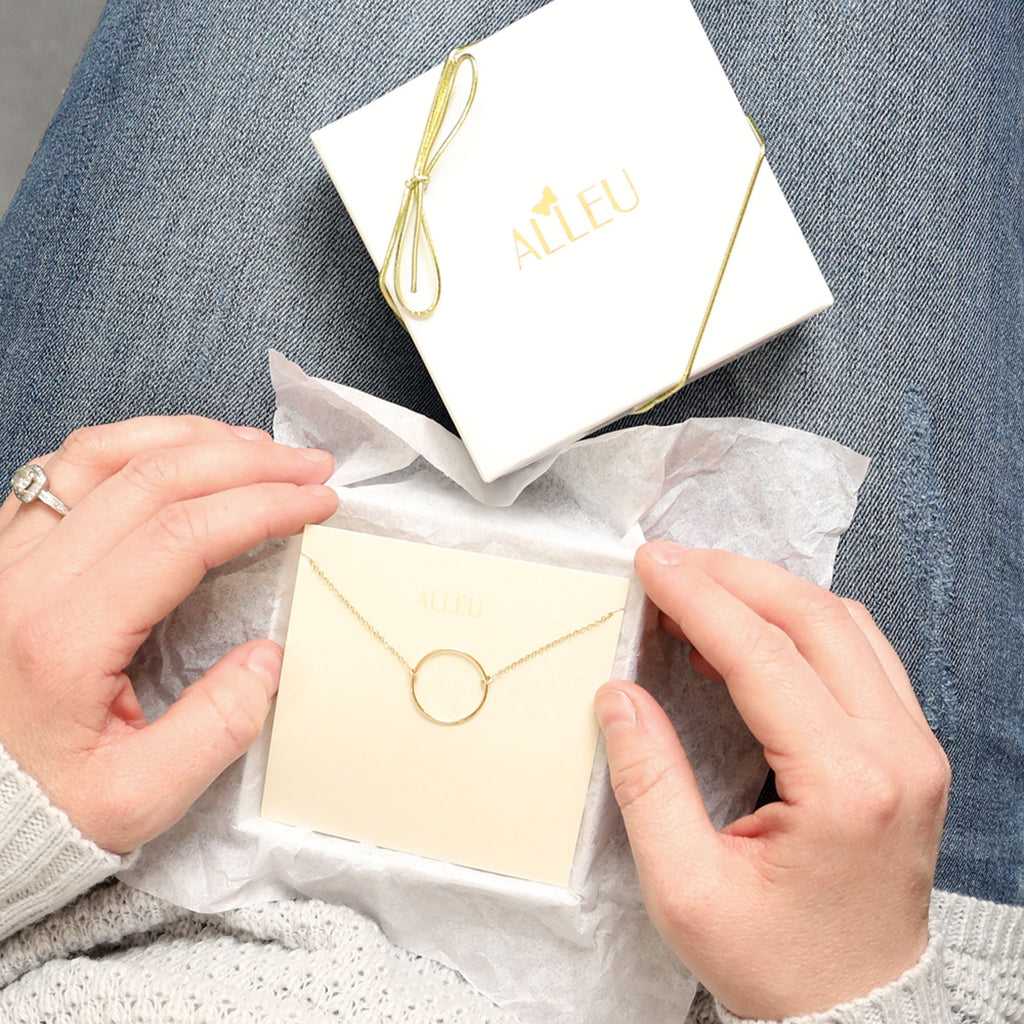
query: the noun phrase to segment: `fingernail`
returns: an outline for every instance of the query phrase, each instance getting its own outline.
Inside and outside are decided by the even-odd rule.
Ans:
[[[620,690],[601,690],[595,698],[595,710],[599,724],[606,740],[610,740],[614,737],[626,731],[635,729],[637,722],[636,708],[628,696]]]
[[[673,566],[681,564],[688,550],[681,545],[666,541],[650,542],[643,548],[643,552],[654,561],[664,566]]]
[[[249,441],[264,441],[269,439],[269,435],[264,431],[258,429],[245,426],[231,426],[231,430],[241,439]]]
[[[246,667],[261,679],[265,687],[268,697],[273,697],[276,693],[278,688],[282,655],[280,648],[266,644],[259,644],[251,650],[246,661]]]
[[[312,495],[320,497],[329,497],[337,501],[338,497],[337,493],[331,488],[325,485],[315,484],[307,484],[300,486],[302,490]]]
[[[305,459],[317,463],[322,463],[331,459],[331,454],[326,451],[310,448],[300,450],[301,456]]]

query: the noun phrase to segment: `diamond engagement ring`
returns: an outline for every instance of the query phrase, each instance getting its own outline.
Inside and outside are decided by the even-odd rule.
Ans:
[[[42,466],[31,463],[18,468],[12,477],[10,483],[13,494],[22,502],[27,504],[37,499],[41,501],[62,516],[67,516],[69,509],[63,502],[47,489],[47,478]]]

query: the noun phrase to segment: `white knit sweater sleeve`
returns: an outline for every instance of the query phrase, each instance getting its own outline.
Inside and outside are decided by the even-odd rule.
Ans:
[[[788,1024],[1024,1024],[1024,909],[988,903],[939,891],[933,895],[931,922],[932,939],[921,961],[901,978],[866,997],[819,1014],[789,1019]],[[64,814],[52,806],[40,788],[0,746],[0,941],[48,915],[121,868],[127,860],[102,850],[79,833]],[[692,1008],[687,1020],[693,1024],[770,1024],[737,1019],[704,993]],[[77,961],[65,961],[66,950],[52,947],[53,971],[68,970],[78,985]],[[281,905],[280,914],[296,913],[291,905]]]
[[[63,812],[53,807],[36,782],[19,768],[11,756],[0,746],[0,940],[43,918],[117,871],[126,863],[126,859],[105,851],[82,836]]]
[[[899,979],[865,997],[821,1013],[786,1019],[782,1024],[969,1024],[1021,1024],[1024,1020],[1024,908],[987,902],[944,892],[934,892],[930,918],[931,939],[922,959]],[[716,1003],[718,1019],[724,1024],[780,1024],[738,1018]]]

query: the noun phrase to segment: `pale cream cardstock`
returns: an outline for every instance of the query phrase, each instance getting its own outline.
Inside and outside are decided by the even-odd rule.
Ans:
[[[567,887],[599,730],[593,711],[593,691],[610,676],[630,583],[627,579],[322,527],[306,529],[289,620],[281,684],[276,705],[262,809],[268,819],[425,856],[559,886]],[[418,710],[411,691],[411,672],[425,655],[445,649],[468,652],[494,680],[485,689],[478,671],[466,659],[448,654],[428,661],[417,681],[417,700],[436,718],[453,721],[480,710],[462,724],[440,725]],[[361,618],[331,590],[309,562],[311,558]],[[535,651],[541,652],[507,672],[500,671]],[[610,615],[582,634],[570,635]]]
[[[483,479],[491,481],[607,423],[677,384],[684,372],[757,162],[760,147],[688,0],[556,0],[471,47],[479,72],[475,100],[462,128],[431,173],[424,206],[441,267],[442,294],[437,310],[426,320],[404,320]],[[697,376],[830,304],[831,295],[769,168],[763,166],[694,368]],[[313,141],[377,267],[382,265],[440,74],[438,67],[313,134]],[[464,68],[456,80],[450,121],[468,96],[470,76]],[[424,265],[421,292],[428,292],[433,278]]]
[[[829,582],[837,541],[850,521],[867,461],[836,443],[799,431],[745,420],[695,420],[669,427],[637,427],[581,442],[557,457],[491,484],[482,484],[460,440],[423,416],[340,385],[310,378],[275,353],[270,364],[278,403],[274,436],[284,443],[332,451],[341,510],[331,526],[626,576],[640,540],[666,538],[694,546],[719,546],[772,561],[822,585]],[[604,1021],[679,1024],[696,984],[657,934],[644,908],[628,843],[610,788],[603,750],[596,756],[569,891],[266,821],[260,814],[268,748],[268,731],[247,755],[221,776],[175,827],[145,846],[121,878],[129,885],[198,912],[214,912],[302,896],[345,905],[373,919],[396,945],[452,966],[524,1024],[571,1024]],[[157,627],[132,670],[146,715],[161,714],[185,687],[232,647],[262,634],[281,640],[298,559],[298,541],[263,547],[212,573],[177,611]],[[631,592],[623,633],[644,639],[640,662],[620,643],[612,674],[637,679],[664,705],[689,756],[712,820],[719,827],[748,810],[764,779],[765,762],[722,687],[693,674],[684,647],[661,632]]]

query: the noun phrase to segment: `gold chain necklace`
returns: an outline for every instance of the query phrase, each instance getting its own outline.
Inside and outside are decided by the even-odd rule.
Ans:
[[[429,651],[413,666],[387,639],[378,629],[374,627],[342,593],[317,562],[308,555],[304,555],[316,575],[350,613],[409,673],[412,700],[421,714],[429,720],[440,725],[459,725],[475,717],[483,707],[492,682],[551,649],[568,642],[608,621],[624,609],[612,610],[589,623],[562,635],[518,658],[489,675],[478,660],[466,651],[452,648],[440,648]],[[478,704],[466,715],[452,719],[440,718],[431,713],[420,701],[416,689],[420,673],[426,664],[439,657],[453,657],[469,663],[480,676],[481,694]]]

